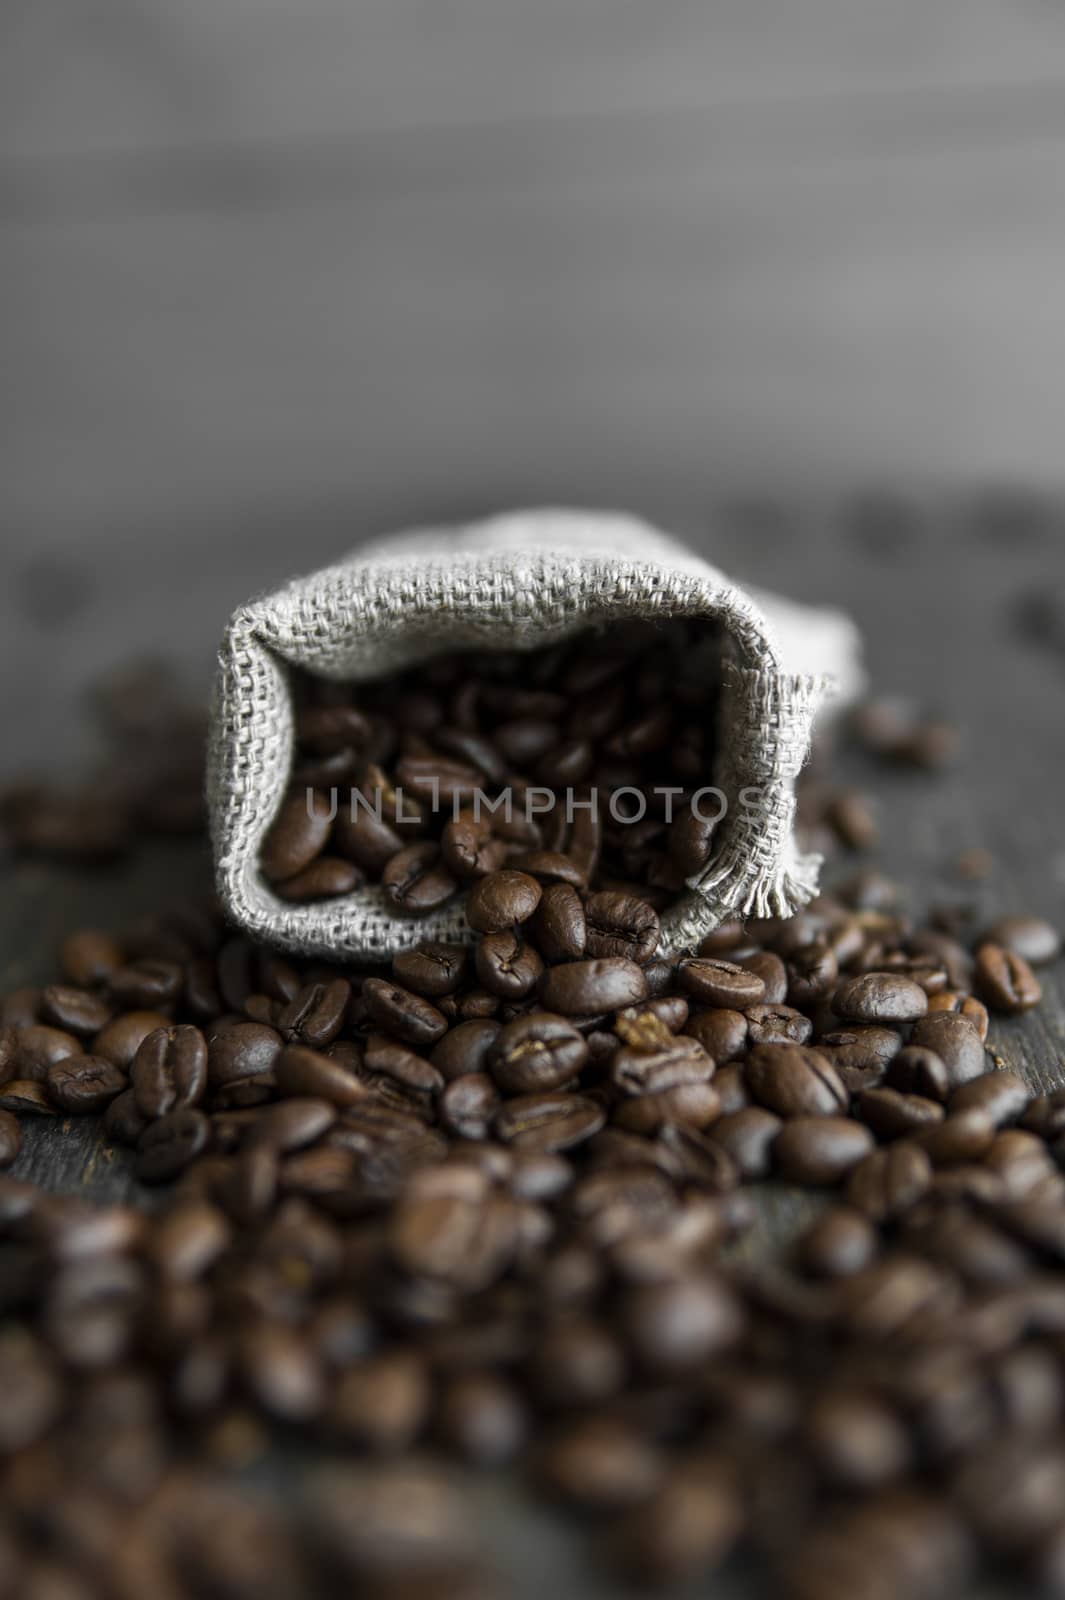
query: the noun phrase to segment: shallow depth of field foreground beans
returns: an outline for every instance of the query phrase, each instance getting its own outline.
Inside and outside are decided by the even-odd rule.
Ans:
[[[584,821],[576,844],[549,816],[525,827],[426,815],[430,781],[501,784],[511,771],[547,787],[690,785],[703,766],[686,718],[698,695],[675,695],[661,660],[596,674],[591,650],[581,679],[525,688],[453,669],[389,695],[386,733],[335,692],[305,712],[295,783],[410,784],[417,843],[387,820],[345,829],[295,805],[267,842],[263,866],[293,900],[342,893],[375,874],[413,914],[465,888],[471,944],[426,943],[378,969],[285,958],[226,928],[211,904],[165,904],[127,929],[110,923],[106,873],[94,878],[99,917],[61,933],[51,982],[6,993],[0,1020],[0,1257],[0,1595],[38,1600],[285,1600],[365,1593],[373,1600],[473,1600],[507,1593],[476,1511],[476,1482],[506,1484],[578,1526],[611,1585],[706,1586],[719,1568],[741,1570],[760,1593],[810,1600],[940,1600],[992,1575],[1065,1589],[1065,1092],[1037,1094],[993,1052],[997,1022],[1040,1007],[1043,972],[1061,957],[1059,931],[1034,914],[982,920],[839,856],[871,846],[877,825],[859,793],[834,786],[830,752],[803,777],[799,816],[808,842],[836,848],[829,888],[793,919],[723,923],[696,951],[662,952],[658,916],[714,845],[702,821]],[[81,1116],[102,1124],[101,1159],[131,1174],[126,1204],[48,1193],[27,1176],[44,1141],[68,1138]],[[101,817],[38,789],[5,801],[8,832],[23,849],[99,855]],[[853,723],[864,746],[927,769],[950,756],[951,730],[872,704]],[[124,792],[116,852],[147,823],[181,823],[137,784]],[[768,1208],[799,1195],[806,1223],[772,1250],[758,1236]],[[441,721],[440,700],[463,695],[464,715]]]

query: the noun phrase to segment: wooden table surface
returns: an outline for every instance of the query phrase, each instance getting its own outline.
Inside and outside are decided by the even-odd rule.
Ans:
[[[735,506],[717,520],[713,533],[688,530],[727,570],[801,598],[833,601],[850,609],[864,629],[875,687],[910,693],[961,722],[965,746],[958,766],[944,776],[900,775],[849,755],[842,762],[878,799],[883,842],[872,859],[901,880],[915,909],[937,900],[975,900],[987,915],[1029,908],[1065,925],[1065,512],[1043,502],[899,501],[787,510],[765,504]],[[84,923],[117,927],[168,898],[185,899],[210,876],[204,846],[186,845],[151,849],[115,873],[65,871],[39,863],[9,863],[0,902],[0,980],[5,988],[50,977],[59,938],[72,927]],[[607,1596],[563,1524],[517,1495],[505,1479],[470,1483],[479,1523],[515,1597],[535,1596],[550,1582],[559,1595]],[[54,1189],[111,1199],[137,1196],[125,1151],[107,1147],[94,1121],[75,1120],[31,1125],[15,1171]],[[1017,1021],[995,1020],[990,1040],[995,1056],[1040,1089],[1065,1084],[1065,963],[1045,972],[1045,1004]],[[764,1191],[753,1251],[779,1250],[817,1203],[782,1186]],[[954,868],[960,854],[979,845],[992,853],[994,868],[982,883],[964,882]],[[53,735],[62,741],[74,724],[71,704],[41,707]],[[334,537],[324,532],[307,559],[327,555]],[[259,552],[267,570],[284,558],[276,547]],[[742,1573],[714,1592],[745,1592]],[[242,578],[247,591],[260,586],[260,574],[249,569]],[[213,641],[205,634],[198,644],[206,666]],[[274,1463],[278,1482],[293,1464]]]

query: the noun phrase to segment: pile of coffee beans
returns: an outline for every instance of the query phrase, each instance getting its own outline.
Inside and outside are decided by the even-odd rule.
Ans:
[[[707,861],[720,804],[713,796],[691,806],[692,795],[713,784],[722,643],[713,626],[675,622],[668,629],[639,622],[528,653],[482,652],[439,657],[389,679],[354,686],[302,675],[295,682],[297,748],[289,793],[265,841],[260,861],[264,875],[282,898],[303,902],[347,894],[365,882],[380,883],[397,911],[415,916],[435,911],[459,891],[505,865],[610,889],[632,887],[661,909]]]
[[[139,1179],[132,1202],[102,1208],[0,1177],[0,1371],[0,1592],[39,1597],[374,1595],[488,1595],[439,1455],[520,1473],[531,1489],[577,1513],[605,1562],[655,1586],[702,1577],[737,1550],[759,1561],[768,1591],[804,1600],[939,1600],[985,1562],[1063,1590],[1065,1569],[1065,1092],[1036,1096],[988,1053],[989,1012],[1014,1015],[1040,1002],[1039,967],[1061,953],[1057,931],[1037,918],[1011,917],[968,933],[946,914],[915,923],[890,882],[868,870],[791,920],[723,924],[693,954],[661,955],[655,897],[601,884],[533,848],[472,878],[470,948],[428,942],[377,971],[287,959],[232,933],[212,910],[162,913],[121,936],[85,929],[64,940],[56,982],[7,994],[0,1011],[0,1151],[14,1163],[27,1120],[103,1116],[103,1157]],[[233,1483],[275,1441],[336,1459],[284,1513]],[[765,1196],[810,1191],[808,1228],[776,1253],[747,1248]]]

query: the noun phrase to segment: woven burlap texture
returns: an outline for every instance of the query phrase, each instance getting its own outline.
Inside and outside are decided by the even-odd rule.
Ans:
[[[306,955],[384,960],[426,938],[468,940],[461,897],[427,919],[396,915],[381,890],[372,886],[334,900],[298,906],[279,899],[258,870],[260,846],[283,798],[292,762],[294,733],[289,675],[297,667],[329,679],[359,681],[409,667],[445,649],[532,649],[591,627],[630,618],[704,618],[717,623],[727,643],[717,768],[704,779],[726,795],[729,810],[716,831],[714,857],[663,918],[663,949],[690,949],[725,916],[789,915],[815,893],[820,857],[800,854],[794,839],[795,780],[808,754],[814,717],[832,680],[849,697],[859,682],[857,638],[847,618],[759,596],[759,603],[682,545],[635,518],[605,513],[532,510],[459,528],[423,529],[364,546],[347,559],[240,607],[230,620],[220,647],[209,744],[208,799],[217,888],[228,914],[239,927],[279,948]],[[780,637],[790,639],[788,660],[781,659]]]

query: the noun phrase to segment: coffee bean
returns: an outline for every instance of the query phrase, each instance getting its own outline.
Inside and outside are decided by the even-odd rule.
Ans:
[[[691,1369],[735,1342],[743,1330],[742,1308],[724,1281],[692,1276],[629,1290],[621,1307],[621,1323],[635,1358],[651,1373],[676,1373]]]
[[[141,1115],[150,1120],[163,1115],[179,1106],[194,1105],[201,1099],[206,1086],[208,1052],[203,1033],[197,1028],[186,1024],[156,1030],[146,1036],[138,1048],[131,1067],[131,1084],[137,1107]]]
[[[460,880],[478,879],[499,871],[503,866],[507,853],[507,847],[504,841],[492,835],[490,820],[486,818],[475,819],[471,811],[452,819],[445,825],[441,838],[441,853],[444,864],[454,877]]]
[[[415,1354],[400,1350],[393,1353],[383,1353],[349,1369],[340,1380],[330,1407],[330,1424],[342,1436],[377,1454],[396,1453],[409,1447],[427,1425],[431,1401],[427,1373]]]
[[[87,988],[102,984],[122,963],[122,950],[117,941],[108,933],[92,929],[85,929],[72,933],[65,938],[60,948],[60,964],[68,982],[81,988]]]
[[[374,804],[371,796],[360,790],[355,790],[350,805],[339,805],[335,826],[335,844],[342,856],[349,859],[367,873],[380,874],[404,849],[404,840],[401,833],[387,821]]]
[[[18,1156],[22,1141],[20,1124],[15,1115],[5,1110],[0,1110],[0,1167],[9,1166]]]
[[[937,1166],[978,1159],[991,1147],[996,1126],[987,1112],[978,1108],[955,1111],[952,1107],[943,1121],[922,1130],[916,1137],[932,1161]]]
[[[856,1113],[879,1138],[891,1139],[915,1133],[920,1129],[943,1120],[944,1110],[941,1102],[914,1094],[906,1094],[891,1088],[876,1088],[861,1091],[856,1098]]]
[[[783,1176],[794,1181],[815,1185],[831,1185],[840,1182],[872,1148],[873,1136],[861,1123],[839,1116],[798,1116],[784,1123],[772,1146],[773,1163]]]
[[[765,995],[765,982],[759,977],[725,958],[696,957],[684,959],[677,964],[677,978],[682,988],[702,1004],[729,1009],[741,1010],[763,1002]]]
[[[666,1155],[667,1170],[676,1181],[691,1184],[711,1194],[723,1194],[735,1188],[741,1180],[740,1168],[724,1144],[715,1140],[696,1127],[667,1123],[659,1127],[657,1141]]]
[[[846,980],[835,989],[831,1005],[836,1014],[848,1021],[896,1024],[916,1021],[927,1012],[928,998],[923,988],[911,979],[889,972],[868,972],[857,977]]]
[[[337,1107],[351,1106],[363,1100],[369,1092],[365,1083],[339,1063],[324,1054],[299,1046],[286,1046],[274,1059],[272,1070],[279,1094],[286,1097],[321,1099]]]
[[[264,840],[260,857],[263,873],[272,882],[284,880],[305,869],[326,847],[332,828],[332,810],[327,796],[313,790],[309,793],[294,793],[284,800]]]
[[[268,1076],[272,1073],[282,1049],[282,1037],[273,1027],[253,1022],[237,1022],[224,1028],[215,1027],[207,1032],[207,1077],[211,1089],[226,1089],[245,1081]]]
[[[810,1038],[814,1029],[811,1020],[799,1011],[780,1003],[755,1005],[747,1009],[748,1030],[750,1042],[754,1045],[786,1044],[805,1045]]]
[[[183,1171],[205,1149],[209,1135],[209,1124],[202,1112],[190,1107],[184,1107],[168,1113],[147,1126],[139,1140],[137,1148],[136,1175],[142,1182],[155,1183],[168,1181]]]
[[[438,1402],[435,1427],[440,1441],[464,1460],[480,1467],[498,1466],[513,1459],[524,1442],[528,1426],[525,1410],[514,1387],[490,1372],[475,1372],[454,1377],[447,1385]]]
[[[280,1011],[276,1019],[278,1029],[286,1043],[297,1043],[320,1049],[332,1042],[340,1033],[351,998],[350,986],[344,979],[334,979],[328,982],[305,984]]]
[[[457,891],[457,881],[443,866],[436,843],[426,842],[402,848],[391,857],[381,873],[381,885],[391,905],[396,911],[415,916],[423,915],[444,905]]]
[[[504,1025],[489,1049],[488,1065],[495,1080],[507,1094],[521,1094],[555,1089],[577,1077],[588,1056],[587,1044],[578,1031],[562,1017],[546,1012],[534,1012]]]
[[[989,944],[995,945],[1020,957],[1031,965],[1040,965],[1054,961],[1061,953],[1061,938],[1054,926],[1039,917],[1020,915],[1001,917],[986,930],[979,941],[980,945]]]
[[[803,1267],[815,1276],[827,1278],[843,1277],[866,1268],[875,1258],[878,1248],[877,1235],[864,1210],[855,1209],[850,1206],[835,1205],[816,1221],[800,1241],[799,1253]],[[857,1175],[872,1157],[866,1157],[852,1173],[848,1187],[857,1183]]]
[[[986,1005],[969,994],[950,990],[946,990],[941,993],[931,996],[929,1002],[929,1013],[936,1011],[956,1012],[969,1021],[976,1030],[982,1043],[987,1041],[990,1022],[989,1014]]]
[[[1017,1120],[1025,1110],[1030,1098],[1027,1086],[1016,1073],[1004,1069],[987,1073],[960,1086],[951,1093],[949,1103],[950,1114],[974,1109],[984,1112],[998,1128]]]
[[[741,1499],[726,1470],[712,1470],[708,1462],[677,1466],[657,1493],[630,1512],[617,1526],[612,1549],[613,1559],[644,1585],[661,1586],[689,1583],[720,1566],[743,1530],[744,1514]]]
[[[531,932],[544,958],[552,964],[583,959],[585,954],[587,941],[587,929],[584,906],[575,888],[568,883],[556,882],[546,886],[539,904],[531,920]]]
[[[626,957],[643,966],[654,956],[660,938],[660,927],[658,915],[646,901],[618,892],[603,891],[589,896],[585,904],[587,935],[586,949],[589,956],[596,959]]]
[[[396,983],[418,995],[433,1000],[454,993],[468,975],[470,965],[469,952],[463,946],[430,941],[414,949],[398,953],[393,959],[392,972]]]
[[[127,1078],[121,1070],[102,1057],[80,1055],[56,1062],[49,1070],[45,1080],[48,1096],[58,1108],[71,1114],[87,1114],[103,1111],[111,1100],[127,1087]]]
[[[539,1452],[537,1475],[550,1493],[569,1504],[592,1512],[619,1511],[643,1502],[659,1486],[665,1474],[666,1461],[660,1449],[636,1429],[616,1418],[594,1416],[569,1424]]]
[[[108,1139],[131,1147],[136,1145],[149,1120],[140,1111],[137,1106],[134,1091],[130,1088],[122,1091],[109,1102],[104,1117],[104,1129]]]
[[[364,883],[364,875],[356,865],[339,857],[322,855],[301,871],[275,885],[274,892],[283,900],[299,903],[314,902],[341,897],[350,894]]]
[[[589,1139],[605,1124],[605,1114],[600,1105],[586,1097],[557,1091],[516,1096],[505,1103],[495,1119],[495,1132],[500,1139],[521,1149],[555,1153],[569,1149]]]
[[[447,1030],[447,1019],[428,1001],[410,991],[381,979],[371,978],[364,982],[360,995],[371,1017],[389,1033],[411,1045],[426,1046],[438,1040]]]
[[[449,1081],[467,1072],[484,1072],[488,1058],[501,1029],[500,1022],[486,1018],[471,1018],[452,1027],[435,1046],[430,1057],[431,1064]]]
[[[463,1139],[483,1141],[488,1138],[501,1103],[499,1091],[492,1078],[482,1073],[465,1073],[447,1084],[440,1098],[439,1113],[442,1125],[455,1136]]]
[[[829,1059],[818,1050],[787,1044],[762,1044],[754,1047],[748,1054],[744,1070],[745,1082],[755,1100],[783,1117],[837,1116],[846,1111],[849,1097]]]
[[[106,1058],[122,1071],[129,1072],[139,1047],[147,1035],[160,1028],[165,1029],[170,1026],[170,1019],[159,1011],[138,1009],[125,1012],[108,1023],[92,1041],[92,1054]]]
[[[706,867],[713,849],[713,839],[717,819],[705,817],[690,805],[681,811],[670,826],[667,847],[670,860],[677,873],[685,880],[696,877]]]
[[[512,1002],[521,1001],[532,992],[544,970],[542,959],[532,945],[525,943],[514,930],[505,930],[501,932],[484,935],[476,947],[474,960],[475,972],[486,990]]]
[[[574,962],[547,969],[540,983],[540,998],[546,1010],[568,1016],[590,1016],[639,1003],[647,994],[647,982],[641,967],[624,957]]]
[[[939,1012],[930,1014],[915,1024],[911,1038],[911,1045],[930,1050],[942,1059],[950,1086],[955,1087],[983,1074],[986,1064],[983,1044],[976,1030],[968,1020],[955,1013]]]
[[[542,890],[538,881],[527,873],[507,870],[492,873],[476,882],[467,897],[466,914],[471,927],[482,933],[488,934],[501,932],[527,921],[532,917],[541,900]]]
[[[888,1147],[868,1153],[852,1170],[845,1189],[847,1203],[880,1222],[899,1217],[911,1209],[927,1192],[932,1180],[932,1165],[927,1152],[909,1140],[901,1140]]]
[[[52,1066],[67,1058],[82,1054],[83,1047],[77,1038],[69,1032],[42,1024],[33,1024],[19,1030],[17,1037],[17,1053],[12,1064],[19,1076],[34,1081],[43,1081]]]
[[[905,1094],[912,1094],[942,1102],[946,1100],[950,1092],[950,1079],[944,1062],[933,1050],[920,1046],[912,1045],[901,1050],[891,1063],[886,1074],[886,1082],[893,1088]]]
[[[702,1011],[689,1019],[684,1030],[701,1043],[709,1056],[720,1065],[736,1060],[744,1054],[747,1046],[749,1027],[748,1018],[741,1012],[727,1008],[716,1008]]]
[[[771,1147],[784,1124],[779,1117],[761,1107],[752,1106],[719,1118],[712,1126],[709,1136],[714,1142],[720,1144],[735,1163],[744,1179],[748,1180],[769,1175],[771,1164]]]
[[[975,980],[980,993],[993,1010],[1013,1014],[1029,1009],[1038,1004],[1042,997],[1042,987],[1025,958],[1014,951],[995,944],[985,943],[976,951]]]
[[[112,1007],[102,997],[87,990],[68,985],[49,985],[42,991],[40,1009],[45,1020],[59,1029],[80,1036],[88,1037],[98,1032],[111,1019]]]

